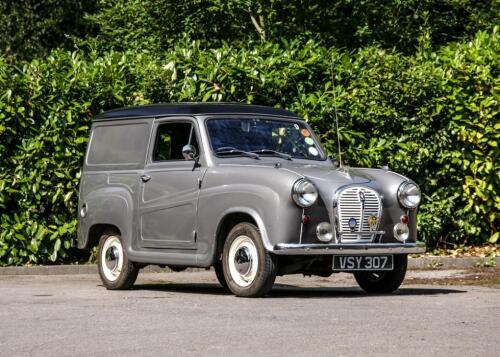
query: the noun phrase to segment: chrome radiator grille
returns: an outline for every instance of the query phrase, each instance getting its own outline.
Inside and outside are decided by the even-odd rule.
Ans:
[[[344,243],[369,242],[373,241],[375,234],[370,232],[376,231],[379,225],[382,207],[380,197],[375,190],[367,187],[351,186],[340,192],[337,199],[337,205],[336,209],[337,215],[338,228],[340,232],[339,236],[339,240]],[[370,215],[377,217],[376,227],[370,227],[369,220]],[[350,228],[348,223],[351,218],[355,219],[357,223],[353,230]]]

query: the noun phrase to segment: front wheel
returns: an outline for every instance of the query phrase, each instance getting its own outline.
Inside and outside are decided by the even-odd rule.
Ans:
[[[398,289],[404,280],[407,268],[407,255],[394,255],[394,269],[391,271],[380,271],[358,272],[354,273],[354,277],[361,288],[368,293],[378,293],[382,294],[387,293],[391,293]]]
[[[239,223],[229,233],[224,245],[223,254],[223,266],[224,279],[228,287],[235,295],[243,297],[259,297],[264,295],[270,291],[274,283],[277,269],[275,257],[268,252],[263,245],[260,233],[258,229],[255,225],[248,223]]]
[[[221,286],[226,290],[229,290],[227,283],[225,279],[224,272],[222,265],[221,263],[214,265],[214,269],[215,271],[216,277]]]
[[[109,290],[120,290],[129,289],[134,283],[137,278],[139,270],[139,267],[132,262],[129,261],[125,253],[121,238],[119,234],[111,232],[106,232],[101,236],[99,244],[98,262],[99,274],[104,286]]]

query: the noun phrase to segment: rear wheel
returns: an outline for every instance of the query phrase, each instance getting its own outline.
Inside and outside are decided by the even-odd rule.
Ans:
[[[224,279],[228,287],[235,295],[245,297],[259,297],[264,295],[270,291],[274,283],[276,275],[276,259],[267,251],[263,245],[260,233],[257,227],[249,223],[239,223],[229,233],[224,246],[223,255],[223,266]]]
[[[99,244],[98,262],[99,274],[105,287],[110,290],[118,290],[129,289],[134,283],[137,278],[139,270],[138,266],[128,260],[123,247],[120,235],[112,232],[106,232],[101,236]]]
[[[359,272],[354,273],[354,277],[361,288],[368,293],[391,293],[398,289],[404,280],[407,268],[407,255],[394,255],[394,269],[391,271],[381,271]]]

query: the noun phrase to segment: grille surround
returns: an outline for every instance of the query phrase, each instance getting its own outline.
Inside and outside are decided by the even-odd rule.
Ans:
[[[382,215],[382,201],[380,196],[374,189],[364,186],[350,186],[343,189],[337,193],[336,206],[336,213],[338,241],[342,243],[362,243],[373,242],[375,238],[377,229],[378,229]],[[370,215],[377,216],[377,224],[375,229],[371,230],[367,220]],[[350,218],[355,218],[357,222],[353,232],[349,227],[348,222]]]

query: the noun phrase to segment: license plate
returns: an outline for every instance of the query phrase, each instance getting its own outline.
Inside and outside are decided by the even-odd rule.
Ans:
[[[370,271],[389,270],[393,270],[393,255],[378,255],[374,256],[366,255],[358,255],[354,256],[333,256],[333,271]]]

